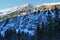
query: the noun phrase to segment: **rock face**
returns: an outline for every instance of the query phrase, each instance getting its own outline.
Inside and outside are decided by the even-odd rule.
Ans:
[[[38,6],[39,10],[36,9],[38,11],[33,12],[33,9],[31,13],[27,13],[24,11],[23,12],[20,11],[16,11],[10,14],[5,16],[4,17],[7,17],[6,19],[4,18],[4,20],[3,20],[3,17],[1,18],[2,19],[2,21],[0,21],[0,34],[1,34],[1,36],[4,36],[5,35],[6,30],[11,29],[11,30],[15,30],[17,34],[20,29],[20,32],[25,32],[25,33],[29,33],[30,35],[34,35],[36,29],[38,24],[40,25],[40,29],[42,29],[42,26],[43,24],[42,23],[44,23],[44,26],[46,26],[46,25],[50,25],[49,22],[52,22],[52,28],[54,29],[55,26],[57,25],[60,24],[60,9],[59,9],[60,3],[59,6],[55,5],[53,6],[53,5],[51,6],[51,5],[48,5],[49,6],[44,9],[44,11],[40,11],[40,8]],[[8,17],[12,15],[13,16],[14,15],[14,17],[11,18],[11,17]],[[23,12],[25,12],[27,14],[23,15],[24,13]],[[45,6],[47,6],[46,4],[44,7],[41,8],[41,9],[44,8]],[[57,19],[57,22],[54,20]],[[53,7],[52,9],[51,7]],[[47,9],[46,11],[45,9]],[[19,14],[21,14],[21,16]],[[19,16],[17,16],[18,14]],[[55,8],[53,9],[53,8]],[[41,7],[41,6],[40,6]]]

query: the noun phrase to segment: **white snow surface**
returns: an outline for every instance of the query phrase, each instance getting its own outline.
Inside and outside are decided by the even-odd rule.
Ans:
[[[9,14],[18,10],[21,8],[28,7],[30,7],[34,9],[36,7],[39,7],[43,5],[53,5],[60,4],[60,2],[55,2],[57,3],[45,3],[35,6],[35,7],[27,3],[28,4],[21,5],[23,6],[18,6],[10,8],[5,8],[7,9],[0,10],[0,17],[5,15],[8,14]]]
[[[55,2],[53,3],[44,3],[36,6],[34,7],[39,7],[43,5],[55,5],[60,4],[60,2]]]

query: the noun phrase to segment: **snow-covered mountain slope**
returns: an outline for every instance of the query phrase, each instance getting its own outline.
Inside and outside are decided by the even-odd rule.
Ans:
[[[8,18],[16,17],[16,16],[21,16],[21,15],[24,15],[27,14],[30,11],[31,12],[33,10],[33,6],[31,4],[26,4],[21,6],[13,7],[13,8],[7,8],[7,9],[0,10],[1,13],[0,13],[0,18],[1,20],[4,20]],[[15,16],[11,16],[11,13],[12,15],[15,15]],[[15,13],[17,13],[15,14]],[[26,13],[27,12],[27,13]],[[21,14],[22,13],[22,14]],[[17,14],[17,15],[16,15]]]
[[[29,34],[34,35],[34,31],[35,31],[38,21],[40,25],[42,23],[43,20],[45,24],[48,21],[46,20],[46,15],[45,16],[43,12],[39,12],[39,13],[33,13],[33,14],[29,14],[24,16],[19,16],[19,17],[11,18],[11,19],[7,19],[7,20],[3,21],[0,22],[0,28],[1,29],[0,32],[2,36],[4,36],[4,34],[7,29],[15,29],[18,34],[18,30],[20,30],[20,32],[24,31],[25,33],[28,33],[29,32]],[[47,14],[47,13],[46,14]],[[44,16],[43,15],[44,15]]]
[[[42,29],[42,21],[46,27],[47,24],[49,24],[49,20],[52,20],[53,23],[52,24],[53,24],[53,26],[54,26],[58,24],[58,22],[56,24],[54,20],[57,18],[60,23],[60,9],[57,9],[60,8],[59,6],[60,6],[60,4],[57,5],[57,4],[56,5],[54,4],[54,5],[49,5],[49,7],[47,8],[47,4],[46,5],[44,4],[44,5],[38,7],[34,7],[29,4],[26,4],[26,5],[20,6],[13,9],[13,8],[12,9],[8,9],[7,11],[5,11],[7,14],[1,17],[0,20],[2,20],[2,21],[0,21],[0,33],[1,35],[4,36],[6,30],[11,29],[12,30],[13,29],[14,30],[15,29],[17,34],[19,29],[20,30],[20,32],[24,31],[25,33],[29,33],[29,34],[34,35],[35,30],[36,30],[37,26],[39,23],[40,27]],[[0,15],[2,15],[2,13],[4,14],[3,12],[4,12],[4,11],[1,11]],[[11,12],[8,12],[8,10]],[[50,6],[52,6],[51,8]],[[44,8],[43,10],[42,8]],[[52,8],[52,7],[54,7]],[[53,8],[55,8],[53,9]],[[41,11],[42,10],[42,11]],[[7,13],[8,12],[8,13]],[[56,16],[57,15],[57,16]],[[55,23],[55,24],[54,23]]]
[[[45,11],[32,13],[24,16],[20,16],[13,18],[7,19],[3,21],[0,22],[0,32],[3,37],[4,35],[6,30],[11,29],[12,30],[13,29],[14,30],[15,28],[17,34],[19,29],[21,33],[22,32],[25,31],[23,32],[28,33],[28,31],[30,35],[34,35],[34,33],[37,27],[37,24],[39,24],[41,29],[42,29],[42,23],[43,21],[45,26],[46,25],[48,24],[48,18],[49,12],[51,17],[51,18],[53,22],[53,25],[56,25],[57,23],[54,24],[55,15],[55,11],[57,11],[59,15],[58,16],[59,21],[60,19],[60,9],[59,11],[55,10],[48,10],[50,11],[47,10]]]
[[[7,8],[2,10],[0,10],[1,13],[2,11],[3,15],[6,15],[16,11],[21,10],[23,11],[23,8],[27,7],[32,8],[32,5],[28,4],[26,4],[24,5],[11,8]],[[1,15],[1,14],[0,13],[0,15]]]
[[[32,13],[40,11],[49,10],[55,9],[55,7],[59,9],[60,9],[60,3],[44,3],[46,4],[36,5],[38,6],[33,6],[30,4],[26,4],[24,5],[11,8],[7,8],[7,9],[0,10],[0,20],[4,20],[8,18],[16,17],[16,16],[20,16]],[[11,16],[11,14],[14,15],[14,16]],[[15,15],[15,13],[16,13],[16,14]]]

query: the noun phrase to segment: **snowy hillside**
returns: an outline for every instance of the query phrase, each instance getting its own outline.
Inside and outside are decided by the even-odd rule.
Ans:
[[[2,10],[0,10],[1,14],[0,12],[0,18],[1,20],[5,20],[5,19],[14,17],[19,16],[20,16],[32,13],[40,11],[48,10],[55,9],[56,6],[59,10],[60,8],[60,3],[43,3],[45,4],[36,5],[38,6],[33,6],[30,4],[26,4],[24,5],[11,8],[7,8]],[[12,15],[13,15],[15,16],[11,16],[10,16],[12,12]],[[20,13],[19,14],[19,12],[20,12]],[[16,13],[17,14],[15,14],[15,13]]]
[[[41,33],[43,32],[44,34],[46,34],[46,35],[43,35],[45,37],[48,34],[49,35],[49,32],[53,33],[54,34],[53,32],[56,32],[57,31],[59,32],[60,31],[60,3],[49,3],[49,4],[42,4],[43,5],[35,6],[35,7],[29,4],[26,4],[21,6],[17,6],[18,7],[8,8],[8,9],[0,10],[0,34],[2,34],[0,36],[5,37],[6,31],[9,30],[9,29],[13,31],[14,30],[16,31],[16,34],[18,34],[20,32],[21,33],[23,32],[23,33],[27,33],[26,35],[28,35],[28,36],[34,36],[35,37],[34,35],[38,35],[39,36],[37,33],[39,33],[39,29]],[[54,38],[55,38],[56,35],[55,36],[53,36],[53,39],[55,40]],[[60,37],[59,34],[58,35],[57,37]],[[52,32],[52,31],[54,31]],[[25,35],[24,35],[25,36]],[[22,38],[21,38],[22,39]],[[25,38],[26,39],[26,38]],[[42,38],[41,38],[42,39]],[[43,38],[44,39],[44,38]],[[59,39],[59,38],[58,38]]]

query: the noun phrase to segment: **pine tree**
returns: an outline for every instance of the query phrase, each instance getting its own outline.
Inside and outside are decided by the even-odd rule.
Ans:
[[[25,40],[25,33],[23,31],[21,34],[21,39],[19,40]]]
[[[60,28],[59,25],[59,21],[58,14],[59,16],[58,11],[59,11],[55,5],[55,32],[60,31],[58,29]]]
[[[45,35],[44,29],[45,25],[44,27],[44,22],[42,22],[42,30],[41,35],[41,39],[44,40],[44,33]]]
[[[0,40],[3,40],[3,38],[0,33]]]
[[[59,10],[55,5],[55,20],[54,18],[55,24],[55,29],[54,33],[55,31],[55,36],[56,40],[57,40],[57,36],[59,33],[60,36],[60,22],[58,17],[59,13],[58,14]],[[58,34],[57,34],[57,33],[58,33]]]
[[[31,40],[37,40],[35,38],[35,34],[34,36],[31,36]]]
[[[22,39],[21,38],[21,34],[19,29],[17,36],[18,36],[18,40]]]
[[[44,33],[44,22],[42,22],[42,30]]]
[[[41,25],[37,24],[37,28],[35,32],[36,40],[40,40],[40,36],[41,34],[40,30],[40,26]]]
[[[12,30],[8,29],[5,33],[5,40],[18,40],[17,35],[15,30]]]
[[[51,40],[52,36],[52,20],[50,11],[48,9],[48,14],[47,19],[48,23],[47,28],[48,26],[47,36],[48,34],[48,39],[46,40]]]

